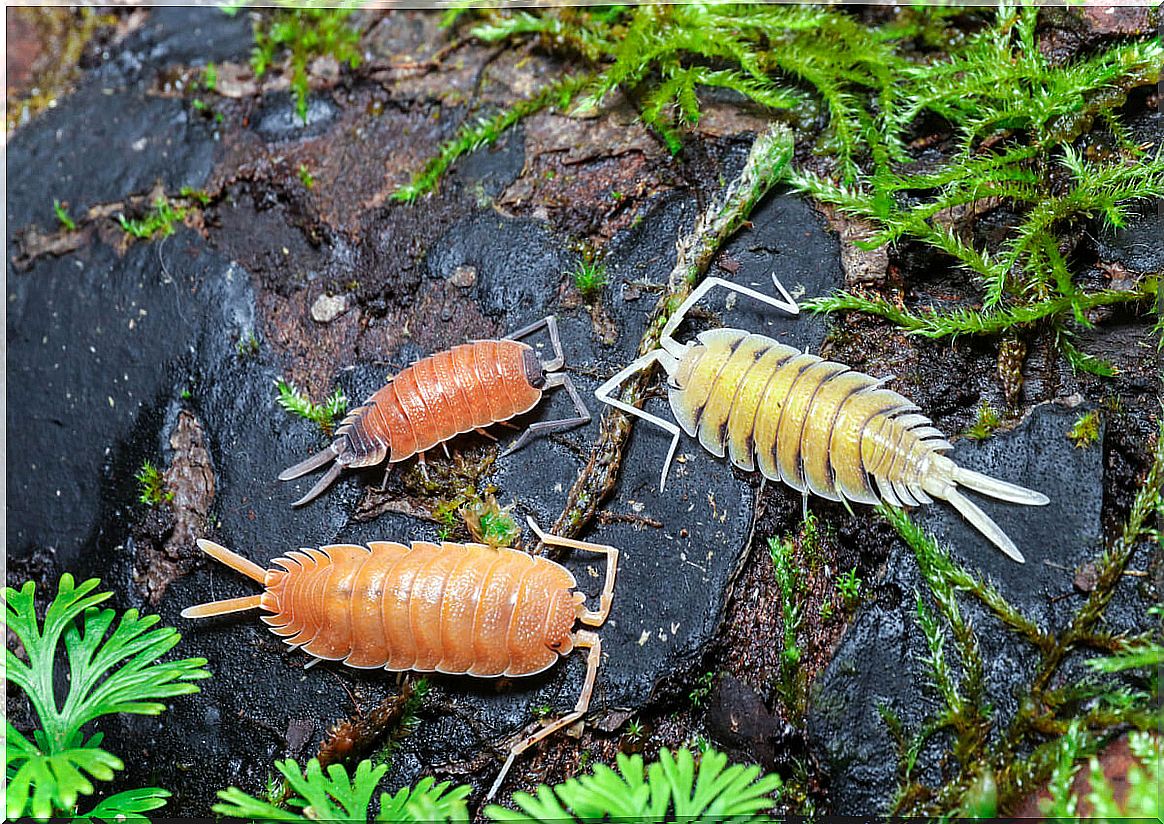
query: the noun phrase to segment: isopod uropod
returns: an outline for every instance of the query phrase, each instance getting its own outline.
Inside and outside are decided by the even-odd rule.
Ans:
[[[679,426],[609,396],[628,376],[657,362],[666,370],[670,408],[682,429],[718,457],[728,454],[733,464],[747,471],[759,470],[767,479],[780,480],[807,496],[810,492],[835,501],[914,506],[940,498],[949,502],[986,537],[1016,562],[1025,560],[1013,542],[990,517],[957,489],[958,484],[995,498],[1026,505],[1047,505],[1047,496],[958,466],[943,453],[953,447],[913,402],[882,385],[891,378],[877,379],[745,330],[725,328],[704,331],[690,344],[679,344],[672,336],[691,306],[717,284],[795,315],[800,310],[774,274],[772,278],[784,301],[713,276],[696,288],[663,328],[659,347],[632,362],[596,390],[598,399],[662,427],[674,436],[662,470],[661,491],[679,440]]]
[[[337,660],[352,667],[471,675],[481,677],[532,675],[543,671],[576,648],[587,648],[587,673],[574,710],[514,744],[487,797],[492,798],[518,754],[552,733],[578,720],[587,711],[601,658],[600,635],[588,629],[572,630],[576,621],[591,627],[601,626],[610,612],[619,552],[613,547],[544,534],[531,518],[530,526],[544,543],[605,554],[606,576],[597,611],[588,610],[573,573],[555,562],[512,549],[475,544],[370,542],[367,547],[343,544],[291,552],[272,563],[282,569],[264,568],[209,540],[198,540],[199,548],[217,560],[264,585],[264,593],[186,607],[183,618],[202,618],[258,608],[274,614],[261,618],[275,634],[318,659]]]
[[[390,465],[418,454],[423,469],[425,451],[458,435],[475,430],[487,435],[482,428],[523,414],[538,404],[547,388],[565,387],[577,411],[577,417],[532,423],[502,455],[518,450],[535,434],[555,431],[590,422],[591,416],[567,374],[560,371],[565,363],[555,317],[549,316],[500,340],[483,340],[457,346],[422,359],[405,368],[343,420],[330,447],[280,473],[279,480],[289,481],[331,463],[329,471],[294,506],[304,505],[322,493],[346,467],[376,466],[387,458]],[[532,347],[517,340],[545,327],[554,351],[554,359],[541,363]]]

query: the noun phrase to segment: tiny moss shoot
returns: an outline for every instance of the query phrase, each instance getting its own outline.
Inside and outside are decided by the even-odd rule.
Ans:
[[[209,62],[203,71],[202,83],[203,89],[209,92],[215,92],[217,88],[217,69],[215,63]]]
[[[301,164],[298,169],[298,176],[300,181],[305,188],[309,190],[313,189],[315,182],[314,178],[307,164]]]
[[[1093,445],[1099,440],[1100,418],[1098,410],[1091,410],[1081,415],[1075,422],[1067,434],[1068,439],[1078,448],[1082,449]]]
[[[783,636],[781,656],[781,670],[777,689],[790,709],[800,705],[801,670],[798,664],[803,654],[797,638],[803,618],[804,608],[799,590],[801,586],[799,567],[795,558],[796,546],[792,535],[781,540],[769,538],[768,543],[776,579],[780,589]]]
[[[202,206],[208,205],[212,199],[206,191],[188,186],[183,186],[180,190],[180,196],[190,201],[195,202]]]
[[[159,197],[154,202],[151,209],[143,219],[129,219],[124,214],[118,215],[118,221],[122,229],[131,236],[140,239],[152,239],[156,236],[167,237],[173,234],[175,224],[183,220],[186,214],[186,210],[180,207],[176,208],[164,197]]]
[[[855,565],[850,571],[840,574],[837,578],[837,588],[846,606],[851,609],[857,604],[860,598],[860,592],[862,583],[861,579],[857,576],[857,569]]]
[[[573,284],[586,302],[592,303],[598,298],[608,282],[608,277],[605,266],[588,260],[581,260],[573,272]]]
[[[334,430],[335,421],[347,412],[348,400],[341,390],[337,388],[322,404],[313,403],[302,391],[286,380],[279,378],[274,381],[278,393],[277,401],[280,406],[289,412],[316,424],[324,434],[330,436]]]
[[[996,431],[1001,424],[1001,419],[999,414],[987,401],[983,400],[978,408],[975,422],[963,433],[965,437],[978,441],[986,440]]]
[[[241,337],[236,344],[236,353],[239,358],[243,360],[256,357],[260,351],[260,343],[253,331]]]
[[[307,123],[309,85],[307,68],[316,57],[330,56],[340,63],[347,63],[350,68],[356,68],[362,60],[359,48],[360,31],[350,24],[349,19],[356,9],[349,6],[334,9],[302,7],[275,10],[257,20],[254,29],[254,45],[251,62],[256,77],[262,77],[278,57],[286,53],[291,69],[291,89],[295,100],[297,113],[303,124]]]
[[[139,493],[138,498],[139,502],[148,506],[158,506],[172,501],[175,493],[166,489],[163,474],[147,459],[134,476],[139,486]]]
[[[67,207],[62,204],[59,200],[54,199],[53,206],[55,215],[61,227],[67,231],[76,231],[76,224],[69,214]]]
[[[692,706],[697,708],[703,705],[712,692],[717,679],[715,671],[704,672],[696,681],[695,685],[689,694],[689,700]]]

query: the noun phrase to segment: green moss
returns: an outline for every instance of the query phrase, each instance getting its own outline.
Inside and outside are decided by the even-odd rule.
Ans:
[[[692,706],[698,708],[704,704],[714,688],[717,678],[717,674],[712,671],[708,671],[699,676],[688,696]]]
[[[1100,419],[1098,410],[1092,410],[1083,414],[1076,420],[1067,434],[1068,439],[1072,441],[1076,448],[1085,448],[1096,443],[1099,437]]]
[[[180,206],[176,207],[165,197],[158,197],[154,202],[150,211],[143,217],[139,219],[131,219],[122,214],[117,217],[120,226],[128,234],[139,239],[152,239],[156,236],[167,237],[173,234],[175,224],[183,220],[186,215],[186,209]]]
[[[974,440],[983,441],[990,437],[1001,424],[1001,419],[998,413],[987,401],[983,400],[978,408],[975,423],[966,430],[963,435]]]
[[[913,551],[928,589],[917,595],[917,620],[926,641],[930,685],[941,699],[941,709],[917,730],[908,731],[887,707],[880,710],[900,752],[899,785],[891,812],[898,815],[934,817],[987,808],[1010,809],[1048,779],[1053,801],[1048,814],[1061,817],[1074,815],[1078,803],[1068,793],[1078,760],[1095,754],[1106,738],[1125,729],[1151,730],[1159,724],[1160,685],[1157,670],[1164,656],[1155,628],[1138,636],[1115,638],[1097,629],[1135,548],[1155,536],[1151,519],[1164,512],[1160,486],[1164,473],[1164,431],[1158,434],[1152,466],[1137,495],[1119,540],[1097,560],[1097,584],[1060,634],[1050,635],[1010,604],[993,587],[962,569],[900,510],[879,507]],[[1018,690],[1018,713],[1003,727],[995,716],[984,691],[982,655],[974,626],[964,617],[961,599],[975,598],[1032,649],[1032,673]],[[927,784],[912,771],[921,747],[941,733],[948,737],[938,739],[949,752],[942,762],[952,766],[939,785]],[[1093,675],[1063,687],[1063,665],[1073,651],[1096,647],[1114,650],[1116,654],[1091,659]],[[1139,668],[1150,674],[1143,689],[1133,690],[1103,675]],[[1101,786],[1098,800],[1106,803]]]
[[[274,381],[278,394],[277,401],[279,405],[289,412],[317,424],[325,435],[330,435],[334,428],[335,421],[347,412],[348,400],[341,390],[337,388],[323,403],[317,404],[311,401],[304,393],[289,382],[279,378]]]
[[[584,260],[579,262],[572,275],[574,286],[588,303],[594,302],[608,283],[608,278],[605,266],[590,260]]]
[[[301,164],[298,169],[298,176],[303,186],[309,190],[314,187],[315,181],[313,176],[310,171],[309,167],[305,164]]]
[[[165,481],[160,471],[149,461],[144,461],[141,467],[134,476],[139,486],[138,501],[148,506],[156,506],[173,501],[174,493],[165,488]]]
[[[254,28],[254,45],[251,61],[256,77],[262,77],[277,58],[286,53],[292,72],[291,87],[296,103],[297,113],[303,122],[307,123],[308,77],[307,70],[311,62],[318,57],[328,56],[353,68],[359,65],[361,58],[359,47],[360,31],[349,23],[356,8],[342,5],[338,8],[320,8],[300,7],[274,10],[257,19]]]
[[[470,34],[488,43],[536,41],[540,47],[589,68],[562,98],[582,110],[595,108],[617,89],[639,107],[641,117],[675,153],[683,148],[683,131],[700,120],[700,88],[727,88],[768,111],[791,108],[808,120],[817,106],[828,114],[829,129],[816,148],[835,162],[831,177],[795,171],[789,178],[796,188],[874,224],[880,231],[863,246],[877,247],[909,238],[938,250],[982,285],[982,308],[909,311],[883,300],[844,292],[807,302],[812,311],[860,311],[882,315],[910,333],[940,338],[968,334],[994,335],[1040,322],[1054,329],[1062,355],[1073,367],[1100,375],[1114,374],[1111,365],[1078,349],[1070,340],[1071,327],[1088,327],[1087,311],[1100,306],[1152,300],[1158,283],[1154,276],[1124,289],[1088,292],[1076,284],[1063,251],[1071,231],[1091,220],[1121,227],[1131,206],[1164,195],[1164,154],[1148,154],[1131,140],[1119,110],[1131,90],[1156,84],[1164,52],[1157,37],[1122,43],[1067,63],[1050,57],[1038,46],[1038,8],[1002,2],[994,12],[956,12],[979,17],[968,36],[952,28],[950,9],[906,9],[880,26],[866,26],[837,8],[769,5],[645,5],[637,8],[486,10]],[[460,134],[398,198],[409,200],[431,189],[451,161],[548,104],[553,82],[541,93]],[[1018,223],[997,249],[978,246],[948,216],[993,198],[1018,214]],[[920,174],[909,142],[937,125],[938,132],[952,134],[953,158]],[[1095,123],[1112,133],[1113,152],[1085,154],[1072,142]]]
[[[837,578],[837,588],[847,608],[853,609],[859,601],[862,582],[857,575],[857,569],[855,565],[850,571],[840,574]]]
[[[548,108],[565,109],[587,79],[586,77],[567,77],[548,84],[534,95],[491,117],[482,117],[475,122],[462,127],[455,138],[443,145],[436,157],[429,161],[423,169],[414,176],[410,183],[398,189],[392,196],[394,200],[410,203],[434,190],[444,173],[461,156],[484,146],[492,144],[509,128],[524,118]]]
[[[510,512],[511,506],[501,508],[493,494],[489,492],[483,500],[473,495],[461,505],[459,512],[474,540],[492,547],[512,547],[522,532]]]

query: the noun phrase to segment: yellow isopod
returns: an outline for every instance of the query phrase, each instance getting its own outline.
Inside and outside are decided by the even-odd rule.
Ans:
[[[662,491],[679,439],[680,427],[718,458],[727,454],[734,465],[800,490],[836,501],[909,506],[932,503],[933,497],[948,501],[995,545],[1017,562],[1025,560],[1013,542],[990,517],[957,489],[959,485],[1002,500],[1029,505],[1047,505],[1046,495],[960,467],[943,453],[953,447],[909,399],[882,386],[890,378],[878,379],[777,342],[766,336],[728,328],[705,331],[692,343],[680,344],[671,336],[693,304],[719,285],[797,315],[799,307],[773,275],[782,300],[718,278],[709,278],[693,291],[663,328],[659,348],[639,357],[596,390],[597,399],[663,427],[674,436],[660,477]],[[616,399],[609,394],[631,375],[658,362],[668,374],[669,402],[679,426]]]

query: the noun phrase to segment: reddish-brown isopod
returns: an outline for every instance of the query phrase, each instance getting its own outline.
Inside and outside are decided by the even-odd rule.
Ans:
[[[474,341],[425,358],[404,369],[343,420],[330,447],[280,473],[279,480],[289,481],[331,463],[331,468],[310,491],[292,505],[304,505],[322,493],[346,467],[371,467],[387,459],[390,465],[418,454],[423,468],[425,451],[469,431],[483,432],[483,427],[509,420],[536,407],[547,389],[559,386],[566,388],[577,411],[577,417],[532,423],[502,455],[511,453],[525,444],[535,433],[545,433],[587,423],[592,417],[568,376],[561,370],[565,362],[555,318],[551,315],[500,340]],[[533,348],[517,340],[545,327],[554,350],[554,359],[542,364]]]
[[[576,621],[588,626],[601,626],[610,611],[619,552],[614,547],[547,535],[530,518],[529,525],[544,543],[605,554],[608,568],[597,611],[587,610],[573,574],[557,563],[516,550],[475,544],[371,542],[367,547],[341,544],[290,552],[272,563],[282,569],[266,569],[211,541],[198,540],[201,549],[219,561],[264,585],[264,593],[191,606],[181,613],[184,618],[202,618],[258,608],[274,614],[261,619],[288,644],[319,659],[336,660],[353,667],[461,674],[483,677],[531,675],[543,671],[576,648],[588,648],[586,676],[574,710],[515,743],[488,796],[493,796],[516,757],[541,739],[581,718],[588,708],[602,654],[598,633],[573,627]]]

